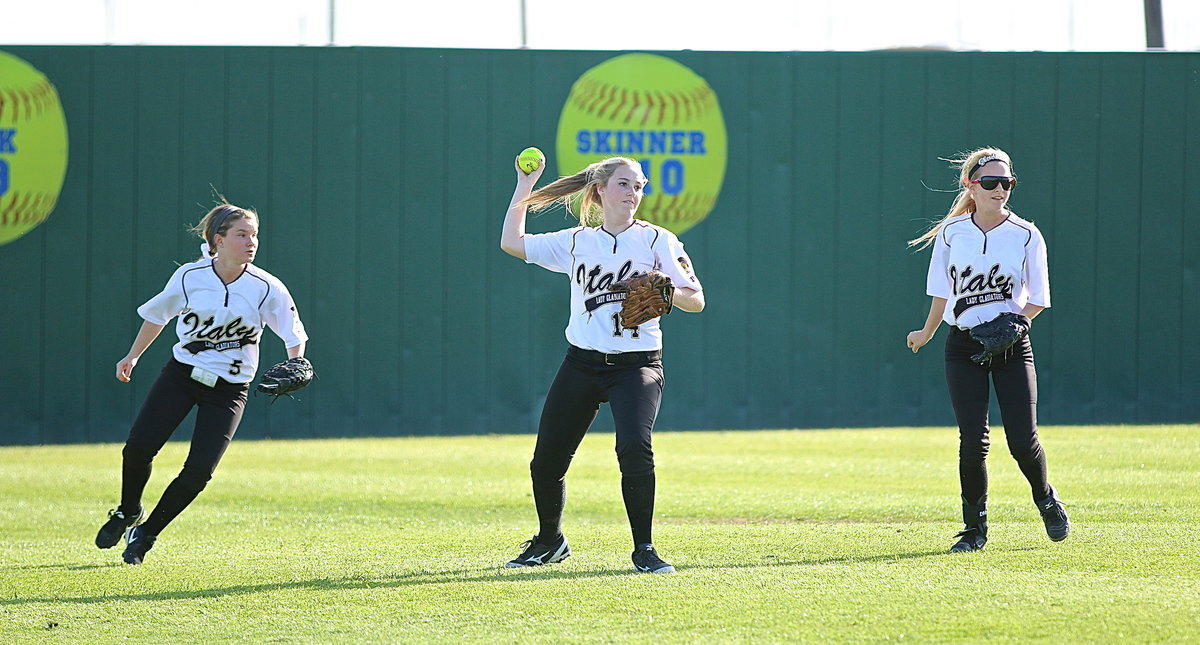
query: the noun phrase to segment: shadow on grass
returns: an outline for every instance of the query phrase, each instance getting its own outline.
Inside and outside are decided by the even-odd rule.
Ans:
[[[48,570],[79,571],[97,569],[102,569],[117,568],[123,566],[121,563],[113,562],[114,563],[94,564],[53,564],[31,565],[13,565],[0,567],[0,570],[21,571]]]
[[[375,576],[358,576],[339,579],[319,578],[286,582],[231,586],[171,592],[108,594],[100,596],[0,598],[0,606],[46,603],[106,603],[116,601],[150,601],[207,598],[301,589],[322,590],[344,590],[394,588],[413,586],[468,583],[516,583],[549,580],[575,580],[647,575],[635,573],[631,568],[574,571],[553,567],[542,567],[530,569],[510,569],[493,566]],[[945,555],[945,550],[893,554],[794,559],[777,556],[764,556],[762,561],[713,565],[677,566],[678,571],[711,571],[782,567],[815,566],[843,563],[866,563],[909,560]],[[107,568],[120,565],[37,565],[13,569],[44,569],[48,568],[73,569]]]

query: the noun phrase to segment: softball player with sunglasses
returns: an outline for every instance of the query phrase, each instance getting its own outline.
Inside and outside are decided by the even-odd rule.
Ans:
[[[909,242],[910,246],[934,246],[927,276],[927,293],[933,299],[924,328],[908,333],[907,346],[915,353],[929,341],[943,320],[951,327],[945,346],[945,374],[959,429],[959,469],[964,525],[951,552],[977,551],[985,547],[988,535],[986,458],[989,450],[989,391],[994,385],[1009,449],[1031,487],[1032,495],[1051,541],[1066,540],[1071,527],[1056,490],[1047,481],[1046,458],[1038,437],[1036,420],[1037,386],[1033,350],[1027,335],[1002,354],[977,363],[972,357],[980,355],[983,345],[969,335],[972,328],[1009,312],[1031,320],[1050,305],[1046,244],[1038,228],[1006,208],[1017,182],[1008,153],[996,148],[980,148],[952,161],[959,169],[960,191],[947,216],[923,235]]]

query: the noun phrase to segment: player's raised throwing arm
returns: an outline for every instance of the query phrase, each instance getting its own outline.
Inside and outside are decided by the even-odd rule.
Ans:
[[[524,201],[531,195],[534,186],[544,171],[545,166],[544,159],[536,169],[526,174],[519,164],[519,160],[515,160],[517,181],[513,196],[506,214],[503,225],[500,245],[502,250],[509,254],[522,260],[526,259],[524,239],[526,228],[526,219],[527,207]]]

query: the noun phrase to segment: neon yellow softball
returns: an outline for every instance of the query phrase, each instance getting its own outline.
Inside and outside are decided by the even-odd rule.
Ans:
[[[538,169],[544,161],[544,154],[537,147],[528,147],[521,152],[518,157],[518,164],[524,173],[528,175]]]

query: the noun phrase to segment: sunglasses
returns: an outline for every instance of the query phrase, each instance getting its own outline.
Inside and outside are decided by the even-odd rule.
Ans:
[[[1016,177],[1000,176],[984,176],[971,181],[971,183],[980,185],[980,187],[986,190],[994,190],[998,184],[1006,191],[1011,190],[1012,187],[1016,185],[1017,181]]]

